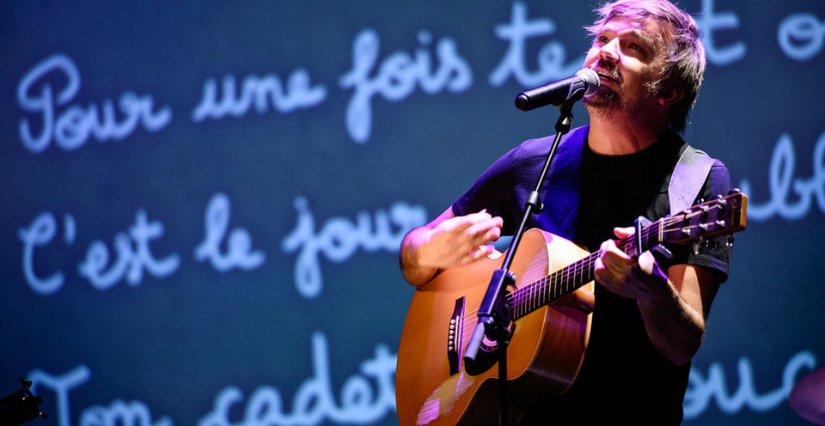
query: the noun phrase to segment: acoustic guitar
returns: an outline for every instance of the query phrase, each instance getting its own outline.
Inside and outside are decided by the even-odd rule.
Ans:
[[[478,321],[475,311],[483,299],[493,271],[501,268],[502,260],[489,257],[468,265],[443,271],[429,282],[417,287],[410,304],[401,336],[396,373],[396,403],[400,426],[497,424],[499,407],[496,342],[485,340],[469,373],[462,356]],[[593,307],[595,302],[594,265],[599,253],[591,254],[568,240],[538,229],[532,229],[525,233],[510,269],[517,278],[506,299],[513,317],[507,367],[509,424],[515,423],[526,405],[537,392],[560,394],[565,392],[574,381],[581,366],[588,343]],[[639,235],[634,234],[616,243],[619,249],[630,255],[644,252],[664,243],[701,243],[706,237],[729,233],[728,242],[732,244],[732,233],[745,229],[747,196],[737,191],[729,195],[696,205],[684,211],[641,227]]]

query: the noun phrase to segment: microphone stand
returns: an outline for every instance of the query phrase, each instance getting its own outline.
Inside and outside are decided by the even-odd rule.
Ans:
[[[539,193],[548,173],[550,166],[562,136],[569,132],[573,118],[572,107],[576,100],[582,97],[578,96],[571,96],[568,101],[558,106],[561,114],[555,126],[556,135],[535,188],[530,194],[526,203],[525,213],[517,230],[512,239],[501,269],[495,270],[478,311],[478,322],[465,352],[465,370],[473,376],[487,370],[482,367],[473,367],[480,350],[484,350],[482,346],[485,336],[491,336],[497,343],[499,386],[499,425],[503,426],[507,424],[507,353],[510,337],[511,310],[505,299],[507,287],[515,284],[517,278],[509,270],[519,244],[526,229],[527,223],[532,214],[540,214],[543,208]]]

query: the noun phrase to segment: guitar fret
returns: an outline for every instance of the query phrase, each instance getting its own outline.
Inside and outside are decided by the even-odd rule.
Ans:
[[[662,221],[657,221],[658,227],[658,231],[657,236],[658,234],[657,240],[660,241],[664,241],[664,222]]]
[[[530,289],[527,296],[528,310],[531,311],[533,310],[533,304],[535,297],[535,291],[538,289],[533,287],[532,285]]]
[[[536,302],[536,309],[544,304],[548,297],[548,293],[552,290],[552,280],[545,279],[542,283],[542,291],[538,295]]]
[[[573,268],[566,268],[562,269],[562,272],[560,276],[559,287],[557,293],[554,298],[555,299],[560,297],[567,292],[569,282],[570,278],[574,278],[575,276],[575,263]],[[572,270],[574,273],[568,273]]]
[[[537,305],[541,306],[548,296],[548,292],[551,291],[552,285],[551,280],[550,282],[550,277],[546,277],[541,280],[541,284],[540,289],[542,290],[538,292],[539,300],[537,301]]]

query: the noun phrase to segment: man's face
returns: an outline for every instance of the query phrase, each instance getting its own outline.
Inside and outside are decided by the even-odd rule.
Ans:
[[[655,103],[660,92],[660,80],[664,72],[665,60],[663,33],[655,20],[636,21],[620,17],[615,17],[606,22],[597,35],[585,59],[584,68],[594,69],[600,77],[600,86],[596,93],[583,101],[591,112],[608,112],[614,109],[619,109],[633,114],[644,113],[651,102]]]

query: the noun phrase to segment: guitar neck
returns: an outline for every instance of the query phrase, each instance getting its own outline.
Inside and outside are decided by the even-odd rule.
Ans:
[[[599,256],[599,252],[595,252],[530,284],[518,288],[508,296],[514,319],[522,317],[594,280],[594,265]],[[655,246],[664,239],[663,233],[664,218],[641,228],[641,242],[637,243],[636,234],[631,235],[619,241],[617,247],[630,256],[646,251]],[[641,249],[636,247],[641,243]]]
[[[619,241],[617,247],[630,256],[635,256],[665,242],[682,244],[691,241],[725,233],[731,234],[745,229],[747,196],[737,191],[732,191],[730,195],[699,204],[673,216],[665,217],[640,228],[639,239],[635,233]],[[594,264],[599,255],[596,251],[574,263],[536,281],[518,288],[508,295],[508,299],[514,319],[522,317],[594,280]]]
[[[514,320],[522,317],[580,287],[594,279],[594,265],[598,256],[598,252],[589,255],[574,263],[536,281],[515,290],[508,295],[512,315]]]

